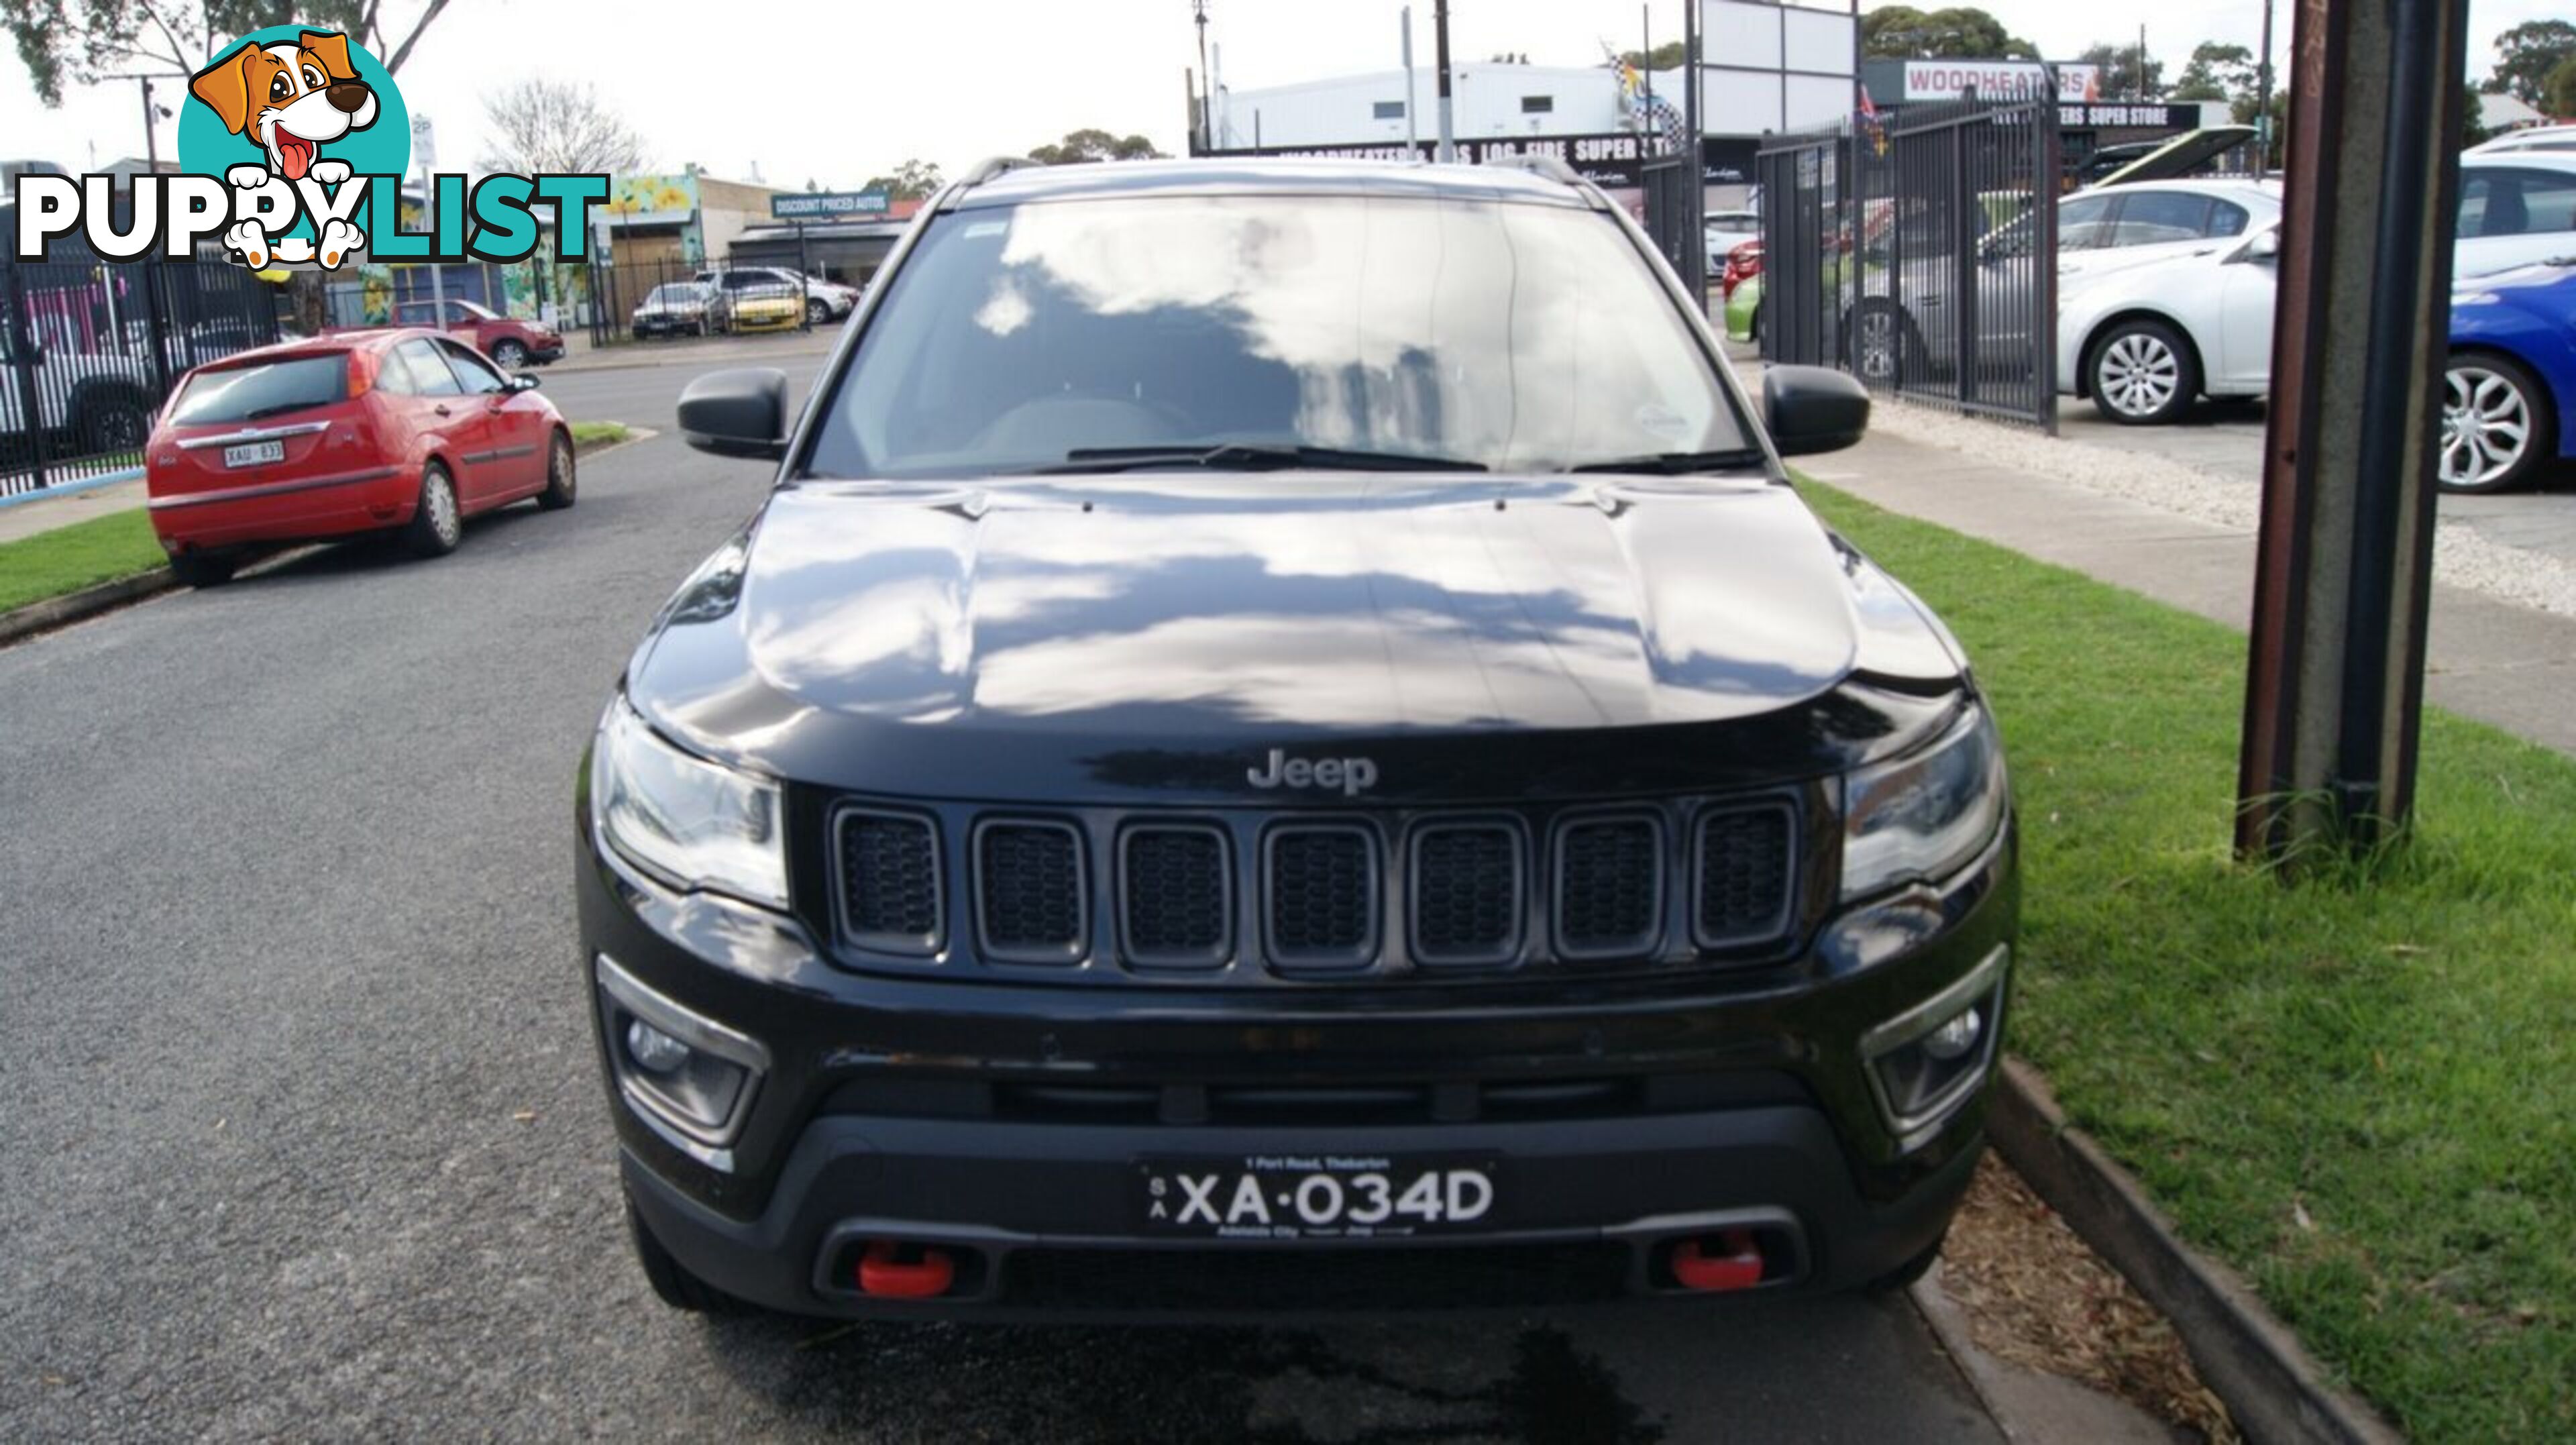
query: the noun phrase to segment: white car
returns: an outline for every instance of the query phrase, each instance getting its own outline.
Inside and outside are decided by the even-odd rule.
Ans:
[[[2279,237],[2276,223],[2237,239],[2155,248],[2141,265],[2097,260],[2090,269],[2061,273],[2057,336],[2060,392],[2090,397],[2106,418],[2126,425],[2162,424],[2179,418],[2198,397],[2258,397],[2268,393]],[[2453,275],[2457,281],[2576,253],[2576,157],[2530,154],[2463,156]],[[2076,206],[2080,197],[2061,204],[2061,219]]]
[[[2542,125],[2504,132],[2463,153],[2470,156],[2513,154],[2532,152],[2576,153],[2576,125]]]
[[[861,295],[857,289],[818,278],[804,276],[792,268],[780,266],[743,266],[700,271],[694,278],[700,284],[718,287],[731,299],[750,294],[774,294],[781,290],[801,293],[805,299],[808,322],[819,324],[848,317]]]
[[[1705,254],[1710,258],[1712,271],[1722,265],[1723,259],[1736,245],[1762,238],[1759,213],[1751,210],[1713,211],[1705,217],[1704,226]]]

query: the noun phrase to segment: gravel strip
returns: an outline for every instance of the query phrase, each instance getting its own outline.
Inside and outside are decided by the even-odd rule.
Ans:
[[[2259,490],[2173,459],[2093,443],[2067,440],[1927,407],[1881,399],[1874,407],[1873,424],[1910,441],[1935,446],[1999,465],[2035,473],[2166,512],[2241,531],[2257,529]],[[2549,556],[2496,543],[2457,523],[2437,522],[2435,539],[2435,579],[2500,600],[2576,618],[2576,567]]]

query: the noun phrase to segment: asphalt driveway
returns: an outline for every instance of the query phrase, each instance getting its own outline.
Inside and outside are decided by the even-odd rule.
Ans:
[[[1300,1440],[1996,1440],[2002,1438],[1905,1300],[1751,1301],[1717,1311],[1270,1331],[838,1327],[772,1318],[710,1325],[652,1304],[624,1240],[570,904],[572,768],[628,651],[677,580],[758,505],[766,469],[697,456],[669,435],[590,460],[575,511],[516,510],[473,526],[460,553],[424,565],[377,545],[334,547],[215,592],[173,595],[0,653],[0,1158],[0,1439],[726,1438]],[[683,373],[669,368],[548,378],[568,413],[665,427]]]

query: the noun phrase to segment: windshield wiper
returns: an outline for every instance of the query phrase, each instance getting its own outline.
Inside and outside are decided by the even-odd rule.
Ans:
[[[1167,445],[1072,449],[1063,463],[1037,469],[1041,475],[1115,472],[1161,466],[1179,466],[1250,471],[1310,468],[1323,470],[1485,472],[1489,468],[1477,462],[1447,457],[1281,444],[1223,443],[1211,445]]]
[[[324,402],[307,400],[274,404],[249,410],[239,419],[243,422],[253,422],[274,416],[328,404]]]
[[[1691,473],[1742,469],[1761,465],[1765,457],[1758,449],[1743,448],[1723,451],[1675,452],[1648,454],[1569,466],[1566,471],[1573,474],[1622,473],[1653,475],[1678,475]]]

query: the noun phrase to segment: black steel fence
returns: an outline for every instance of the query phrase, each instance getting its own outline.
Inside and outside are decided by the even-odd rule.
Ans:
[[[1766,361],[1841,366],[1878,391],[2053,429],[2056,412],[2055,337],[2059,114],[2051,99],[1988,105],[1973,101],[1909,108],[1899,117],[1775,140],[1759,153],[1765,250],[1760,335]]]
[[[1710,257],[1705,256],[1704,215],[1704,180],[1699,156],[1678,154],[1647,160],[1641,166],[1645,230],[1687,287],[1695,288],[1695,294],[1704,293]]]
[[[775,262],[665,259],[595,263],[588,271],[589,294],[596,300],[590,323],[594,346],[675,336],[712,335],[813,329],[847,317],[856,291],[837,282]]]
[[[37,493],[138,465],[155,414],[175,382],[191,368],[279,338],[275,289],[227,261],[102,263],[75,240],[62,239],[44,262],[19,262],[0,254],[0,498]]]

